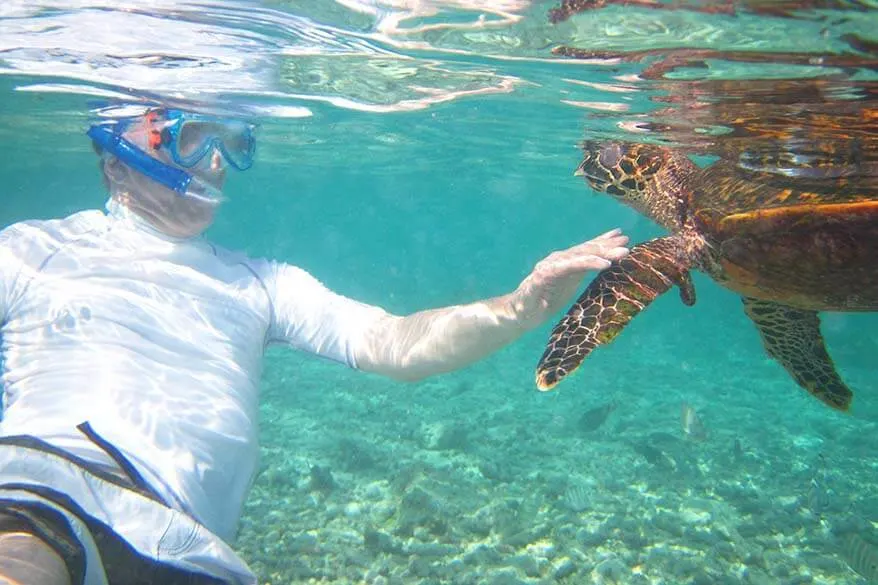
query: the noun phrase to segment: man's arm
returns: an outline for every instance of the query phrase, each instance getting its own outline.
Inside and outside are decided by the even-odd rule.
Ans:
[[[402,380],[412,381],[461,368],[481,359],[515,340],[525,332],[539,325],[569,303],[587,272],[604,269],[628,254],[627,239],[618,228],[582,244],[554,253],[543,259],[512,293],[480,302],[419,312],[403,317],[385,314],[371,322],[354,350],[354,362],[358,368]]]
[[[6,322],[10,308],[12,288],[12,282],[19,270],[20,260],[12,245],[14,228],[9,227],[0,231],[0,327]]]

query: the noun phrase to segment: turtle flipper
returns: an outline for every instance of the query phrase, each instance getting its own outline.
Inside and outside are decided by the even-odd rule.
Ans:
[[[695,299],[694,288],[688,274],[689,263],[681,252],[683,248],[679,237],[671,236],[651,240],[643,244],[633,247],[629,255],[601,272],[590,284],[553,330],[545,351],[537,367],[536,380],[539,390],[548,390],[576,369],[590,352],[599,345],[611,342],[633,318],[656,298],[676,284],[680,286],[683,303],[692,304]]]
[[[828,353],[820,329],[819,318],[816,311],[802,310],[767,301],[743,297],[745,311],[759,330],[766,352],[783,366],[799,385],[821,401],[836,409],[844,411],[848,410],[852,399],[852,392],[840,378]]]
[[[694,285],[692,281],[691,276],[688,272],[683,272],[680,281],[676,283],[679,288],[681,301],[687,306],[693,306],[696,301],[696,295]]]

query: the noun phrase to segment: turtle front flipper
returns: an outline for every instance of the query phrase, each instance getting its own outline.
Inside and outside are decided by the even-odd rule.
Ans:
[[[802,310],[772,302],[745,297],[743,299],[746,313],[756,325],[760,333],[766,352],[783,366],[798,384],[821,401],[836,409],[845,411],[849,408],[852,398],[852,392],[840,378],[828,353],[820,329],[820,321],[816,311]]]
[[[630,254],[603,271],[594,279],[553,330],[545,351],[537,367],[536,380],[539,390],[548,390],[574,371],[595,347],[611,342],[633,318],[656,298],[676,284],[680,287],[682,300],[689,306],[695,302],[694,288],[688,273],[691,261],[686,258],[683,243],[678,235],[654,239],[632,248]]]

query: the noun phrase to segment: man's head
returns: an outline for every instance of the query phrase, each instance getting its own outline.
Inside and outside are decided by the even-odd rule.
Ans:
[[[188,237],[200,234],[212,223],[216,209],[222,199],[221,193],[227,167],[232,166],[243,171],[252,165],[254,150],[253,127],[245,122],[165,109],[154,109],[141,116],[110,126],[93,126],[88,132],[102,156],[102,171],[112,198],[166,234],[176,237]]]

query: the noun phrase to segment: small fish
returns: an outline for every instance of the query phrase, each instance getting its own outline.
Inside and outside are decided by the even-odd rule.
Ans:
[[[732,453],[735,460],[739,460],[743,458],[745,454],[744,448],[740,438],[735,438],[734,440]]]
[[[699,441],[704,440],[708,437],[704,426],[693,407],[687,403],[683,401],[681,412],[681,425],[682,431],[685,437]]]
[[[658,448],[668,450],[676,449],[680,444],[681,440],[679,436],[663,431],[650,432],[647,438],[649,444]]]
[[[578,422],[578,428],[584,432],[591,432],[596,430],[602,426],[610,414],[616,409],[617,404],[614,400],[590,409],[582,414]]]
[[[575,483],[574,485],[568,486],[563,495],[563,500],[566,507],[575,513],[579,513],[589,508],[591,503],[589,491],[583,486]]]
[[[632,445],[635,452],[644,457],[647,462],[657,467],[667,471],[671,471],[676,469],[676,461],[660,449],[646,442],[639,442]]]
[[[806,497],[806,504],[809,511],[815,516],[821,517],[827,510],[831,503],[829,494],[823,482],[815,478],[811,478],[810,485]]]
[[[832,502],[827,487],[828,482],[827,478],[825,458],[822,453],[818,455],[818,460],[814,470],[814,474],[810,481],[808,490],[806,496],[806,505],[808,509],[814,515],[820,517],[826,512]]]
[[[848,533],[842,540],[842,548],[846,562],[851,569],[869,581],[873,581],[878,580],[878,546],[865,540],[855,533]]]

